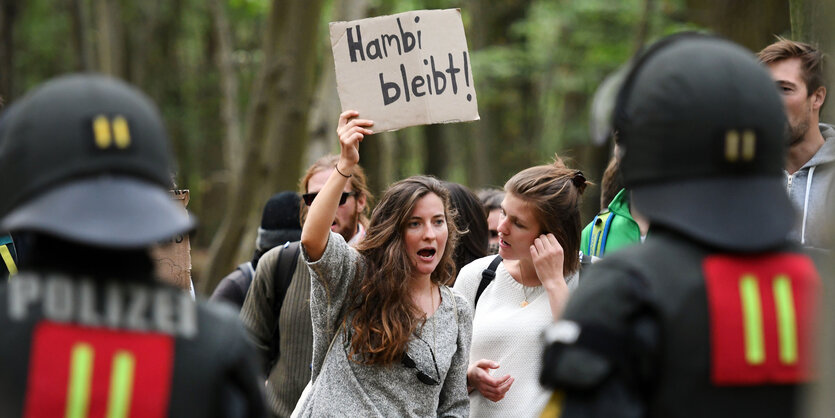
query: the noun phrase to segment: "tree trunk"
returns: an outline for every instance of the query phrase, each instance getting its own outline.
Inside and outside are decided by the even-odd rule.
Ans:
[[[341,108],[338,95],[332,51],[329,36],[323,36],[319,43],[323,59],[321,73],[310,113],[310,140],[307,154],[306,165],[309,165],[322,156],[333,152],[337,143],[335,132],[338,117],[341,112]],[[350,21],[360,19],[367,16],[369,5],[367,0],[335,0],[333,6],[332,21]]]
[[[790,0],[792,39],[811,43],[819,48],[825,55],[824,76],[827,81],[827,95],[825,105],[821,111],[821,122],[835,123],[835,68],[832,61],[835,56],[835,33],[832,29],[832,22],[835,22],[835,4],[830,0]],[[835,389],[835,358],[831,355],[835,349],[835,308],[830,302],[835,295],[835,287],[831,286],[831,279],[835,274],[835,269],[831,260],[826,258],[826,264],[820,272],[823,280],[823,293],[820,299],[822,303],[820,311],[823,316],[818,333],[818,361],[817,374],[818,382],[812,389],[808,404],[808,413],[803,415],[815,418],[830,417],[835,409],[835,399],[831,395]],[[831,223],[827,226],[835,233],[835,224]]]
[[[19,2],[15,0],[2,0],[0,3],[0,36],[2,36],[2,41],[0,41],[0,108],[3,103],[7,103],[16,97],[16,94],[13,75],[14,73],[14,30],[16,19],[19,13]]]
[[[787,32],[790,27],[789,16],[789,0],[728,1],[724,0],[686,0],[688,12],[686,17],[693,22],[706,27],[717,33],[754,51],[758,51],[774,41],[774,35]]]
[[[221,117],[224,127],[223,152],[225,165],[228,172],[240,173],[240,165],[243,160],[243,149],[238,102],[238,81],[233,56],[233,39],[226,12],[225,3],[220,0],[210,0],[209,5],[212,16],[214,33],[216,40],[215,60],[219,71],[221,88]]]
[[[524,111],[506,103],[486,103],[482,101],[479,105],[480,121],[470,124],[470,133],[466,139],[472,152],[467,163],[469,184],[477,187],[492,184],[503,183],[506,173],[506,167],[514,165],[511,160],[516,157],[506,152],[510,142],[516,143],[524,136],[518,129],[519,125],[510,126],[507,115]],[[470,21],[476,22],[466,29],[471,52],[476,55],[479,50],[495,45],[509,45],[521,43],[521,39],[513,33],[514,23],[524,19],[532,0],[515,0],[499,2],[487,2],[476,0],[469,0],[464,3],[471,16]],[[484,92],[488,90],[507,91],[510,96],[515,93],[525,95],[529,85],[518,85],[513,81],[495,80],[494,85],[486,85],[491,81],[478,78],[479,74],[474,74],[474,79],[477,88]],[[512,147],[514,151],[528,152],[525,146]]]
[[[138,86],[145,86],[149,84],[161,84],[157,72],[161,72],[161,68],[168,70],[166,63],[159,58],[176,45],[176,39],[179,32],[179,20],[176,25],[171,24],[173,18],[181,15],[182,5],[180,0],[173,1],[163,0],[146,0],[132,4],[133,12],[137,14],[143,23],[128,31],[128,37],[130,41],[130,60],[134,65],[127,65],[127,77]],[[178,27],[172,30],[173,26]]]
[[[441,179],[447,179],[448,175],[447,171],[449,162],[449,146],[448,142],[452,139],[447,134],[449,125],[432,124],[424,126],[422,130],[424,137],[424,166],[423,173],[435,176]]]
[[[75,54],[78,59],[76,66],[77,71],[85,72],[92,71],[92,53],[88,35],[88,29],[90,25],[90,17],[86,6],[84,0],[71,0],[72,27],[73,43]]]
[[[835,100],[835,67],[832,62],[835,57],[835,33],[832,29],[832,23],[835,18],[835,6],[831,0],[790,0],[791,34],[793,40],[807,42],[817,46],[825,55],[824,77],[828,84],[826,100],[827,104],[821,111],[821,122],[835,123],[835,108],[832,104]]]
[[[280,190],[294,190],[302,169],[303,157],[308,138],[308,111],[312,97],[316,64],[316,49],[319,32],[318,20],[324,0],[312,0],[305,2],[285,2],[273,0],[263,43],[264,61],[253,88],[247,119],[244,161],[233,185],[225,218],[209,249],[209,263],[206,274],[200,284],[200,290],[204,293],[210,292],[221,278],[233,269],[241,251],[249,258],[255,240],[241,241],[247,229],[254,230],[260,216],[261,208],[269,195]]]
[[[115,77],[126,78],[123,67],[124,60],[123,55],[124,46],[123,33],[121,29],[122,20],[119,5],[115,0],[95,0],[97,36],[97,54],[98,64],[97,69],[103,73],[111,75]]]

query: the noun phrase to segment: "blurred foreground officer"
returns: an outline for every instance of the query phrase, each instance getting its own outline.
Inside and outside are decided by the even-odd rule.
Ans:
[[[0,197],[0,228],[13,232],[19,252],[19,275],[0,283],[0,330],[4,342],[0,346],[0,414],[4,417],[258,417],[264,414],[254,355],[233,310],[193,302],[189,294],[155,280],[148,248],[155,243],[193,228],[193,223],[168,196],[172,158],[160,116],[152,103],[140,92],[119,81],[103,76],[65,76],[46,83],[11,107],[0,128]]]
[[[614,119],[625,152],[620,164],[625,185],[632,190],[633,204],[651,221],[653,232],[643,245],[623,249],[594,265],[568,305],[562,320],[546,332],[547,347],[541,382],[556,389],[550,412],[566,417],[794,417],[804,383],[810,382],[813,321],[820,280],[810,259],[784,240],[793,223],[792,208],[781,185],[786,126],[781,101],[766,70],[745,50],[727,41],[701,35],[686,34],[664,39],[639,58],[618,95]]]

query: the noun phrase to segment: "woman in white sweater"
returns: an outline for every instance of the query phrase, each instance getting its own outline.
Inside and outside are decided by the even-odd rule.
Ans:
[[[538,417],[551,395],[538,384],[542,350],[540,340],[542,331],[560,315],[567,301],[570,288],[576,288],[581,227],[579,211],[580,196],[588,183],[580,171],[567,168],[557,156],[555,163],[528,168],[513,176],[505,185],[505,195],[498,231],[500,240],[499,255],[502,259],[495,271],[495,278],[483,291],[476,302],[476,294],[484,271],[497,256],[484,257],[465,266],[458,275],[455,286],[474,307],[473,330],[467,381],[470,392],[471,415],[481,417]]]

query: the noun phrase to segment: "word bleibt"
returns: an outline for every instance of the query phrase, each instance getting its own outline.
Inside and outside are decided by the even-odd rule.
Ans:
[[[406,102],[410,102],[411,96],[421,97],[427,94],[432,95],[441,95],[448,89],[448,80],[453,94],[458,94],[458,73],[462,72],[462,68],[455,66],[453,54],[448,53],[448,67],[440,72],[436,67],[434,56],[423,60],[425,66],[428,66],[429,74],[408,75],[404,63],[399,66],[402,83],[401,85],[394,81],[385,81],[383,72],[379,73],[379,77],[384,105],[389,105],[400,99],[402,92]],[[466,51],[461,53],[463,58],[463,74],[465,85],[470,87],[469,72],[469,64],[468,55]],[[472,94],[467,93],[467,100],[472,101]]]

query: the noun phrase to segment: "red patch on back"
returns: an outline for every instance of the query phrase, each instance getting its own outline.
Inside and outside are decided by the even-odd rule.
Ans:
[[[796,254],[773,254],[768,256],[748,257],[710,256],[703,261],[703,269],[706,280],[710,328],[712,381],[718,385],[791,384],[809,381],[813,375],[813,339],[820,280],[814,265],[808,257]],[[781,304],[782,308],[793,305],[793,315],[781,314],[775,294],[775,281],[779,276],[784,284],[787,278],[790,286],[783,288],[781,296],[791,295],[791,305]],[[795,332],[781,336],[779,329],[781,321],[785,330],[793,328]],[[759,338],[750,338],[752,328]],[[759,355],[750,355],[753,347],[760,347],[752,351]],[[747,309],[751,307],[759,305],[759,309]],[[792,335],[797,338],[789,338],[785,335]],[[750,335],[746,342],[746,331]],[[795,352],[794,356],[785,354]],[[759,311],[759,315],[750,314]]]
[[[29,418],[65,417],[71,384],[72,352],[82,346],[92,357],[87,368],[76,362],[75,367],[87,370],[90,376],[86,400],[88,413],[84,416],[91,418],[105,417],[111,390],[111,375],[115,359],[118,354],[129,357],[134,362],[128,380],[130,391],[128,417],[162,418],[167,416],[173,363],[173,338],[167,335],[152,333],[143,333],[87,327],[43,321],[36,326],[31,347],[28,384],[24,417]]]

